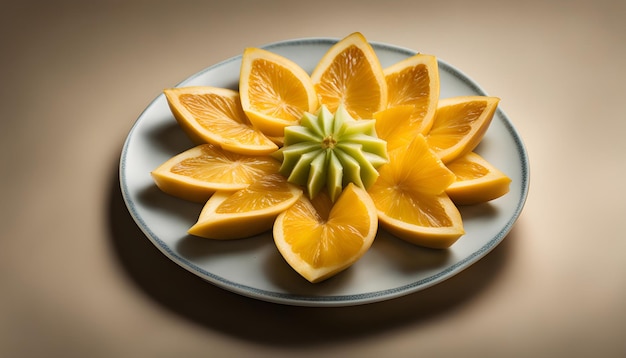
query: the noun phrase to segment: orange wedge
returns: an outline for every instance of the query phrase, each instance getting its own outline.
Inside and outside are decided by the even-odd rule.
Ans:
[[[432,127],[426,136],[427,142],[445,164],[464,154],[472,151],[482,139],[490,124],[499,102],[499,98],[483,96],[461,96],[440,100]]]
[[[435,56],[423,54],[418,54],[413,56],[384,69],[384,73],[387,85],[388,97],[388,107],[391,108],[398,106],[413,105],[413,110],[410,117],[411,128],[417,133],[425,134],[431,128],[439,100],[440,84],[437,58]]]
[[[187,87],[166,89],[164,92],[171,110],[180,126],[196,144],[211,143],[219,146],[226,150],[241,154],[256,155],[265,155],[277,150],[278,146],[258,130],[254,128],[245,115],[241,107],[239,94],[233,90],[211,87],[195,86]]]
[[[278,172],[280,163],[270,156],[248,156],[225,151],[219,147],[211,144],[203,144],[187,150],[171,158],[154,170],[151,174],[157,186],[164,192],[183,199],[198,202],[206,202],[215,191],[234,191],[242,189],[264,176]]]
[[[361,258],[370,247],[376,235],[378,225],[376,208],[366,191],[350,183],[342,192],[334,204],[325,191],[320,192],[314,199],[310,200],[306,196],[302,196],[292,207],[278,216],[273,229],[275,243],[280,253],[291,267],[307,280],[314,283],[322,281],[348,268]]]
[[[460,205],[471,205],[486,202],[500,197],[509,192],[509,188],[511,179],[478,154],[471,152],[447,164],[447,166],[456,176],[456,181],[451,184],[445,191],[455,204]]]
[[[240,73],[239,91],[240,91],[242,107],[251,122],[265,134],[274,137],[282,137],[286,126],[298,123],[304,112],[314,112],[318,107],[317,98],[310,77],[304,70],[291,60],[268,51],[256,48],[249,48],[244,51]]]
[[[302,190],[298,187],[287,182],[281,174],[272,174],[258,180],[244,189],[234,192],[217,192],[208,200],[200,214],[198,221],[188,230],[189,234],[206,238],[225,240],[250,237],[270,230],[276,217],[295,203],[302,195]]]
[[[379,221],[382,227],[394,235],[409,242],[422,246],[433,248],[446,248],[450,246],[464,233],[462,221],[459,211],[449,197],[445,194],[445,190],[455,179],[454,175],[429,148],[423,136],[419,133],[406,149],[398,149],[389,153],[390,157],[390,162],[379,169],[380,176],[376,182],[368,191],[377,208]]]
[[[413,139],[417,132],[415,126],[411,121],[411,117],[414,112],[415,105],[399,105],[374,113],[373,117],[376,121],[375,127],[377,136],[387,142],[387,151],[389,152],[395,149],[407,146]]]
[[[332,46],[324,55],[312,73],[311,77],[320,102],[326,105],[333,114],[342,103],[353,118],[362,119],[371,119],[374,113],[384,109],[387,103],[387,92],[385,79],[381,65],[375,52],[362,34],[358,33],[353,33]]]

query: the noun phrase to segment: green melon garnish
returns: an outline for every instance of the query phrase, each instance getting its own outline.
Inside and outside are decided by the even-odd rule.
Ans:
[[[309,198],[314,197],[326,186],[330,197],[334,201],[348,184],[352,183],[365,189],[369,188],[379,176],[377,168],[388,162],[386,142],[376,136],[375,119],[353,119],[341,105],[335,114],[331,113],[326,106],[322,106],[317,114],[305,113],[301,119],[300,124],[286,127],[284,133],[284,146],[274,155],[282,162],[280,173],[287,177],[289,182],[307,187]]]

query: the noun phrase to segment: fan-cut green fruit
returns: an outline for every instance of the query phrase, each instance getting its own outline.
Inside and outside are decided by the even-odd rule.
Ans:
[[[351,183],[365,189],[369,188],[378,178],[377,168],[388,162],[387,150],[385,141],[376,136],[375,119],[364,119],[356,120],[352,118],[344,107],[340,106],[335,114],[331,113],[326,106],[322,106],[316,114],[307,113],[300,119],[300,124],[286,127],[284,134],[284,145],[279,151],[275,152],[275,157],[282,161],[280,173],[287,177],[289,182],[307,187],[309,198],[313,197],[326,186],[330,197],[333,201],[338,197],[344,187]]]

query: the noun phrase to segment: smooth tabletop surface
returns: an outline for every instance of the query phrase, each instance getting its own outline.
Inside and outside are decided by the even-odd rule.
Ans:
[[[0,357],[322,357],[626,357],[626,243],[621,222],[626,211],[624,141],[626,117],[623,106],[626,89],[626,3],[613,1],[396,1],[166,1],[52,1],[3,2],[0,14],[0,66],[2,117],[0,124],[0,290]],[[530,161],[530,191],[522,214],[502,243],[482,259],[454,277],[422,291],[383,302],[347,307],[299,307],[265,302],[237,295],[205,282],[168,259],[145,236],[132,219],[122,199],[118,171],[123,143],[141,112],[163,91],[202,69],[242,53],[243,49],[296,38],[317,37],[341,38],[358,30],[371,41],[387,43],[434,55],[461,70],[494,96],[523,139]]]

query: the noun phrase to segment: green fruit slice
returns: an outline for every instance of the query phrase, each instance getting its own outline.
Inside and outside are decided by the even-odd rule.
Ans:
[[[385,141],[377,137],[375,129],[375,119],[354,120],[342,105],[334,115],[323,105],[317,114],[305,113],[301,120],[299,125],[285,127],[284,145],[274,156],[282,162],[280,173],[287,177],[289,182],[307,187],[309,198],[313,198],[325,186],[333,202],[338,197],[344,187],[351,183],[366,189],[372,185],[379,176],[377,168],[388,162],[387,150]]]

